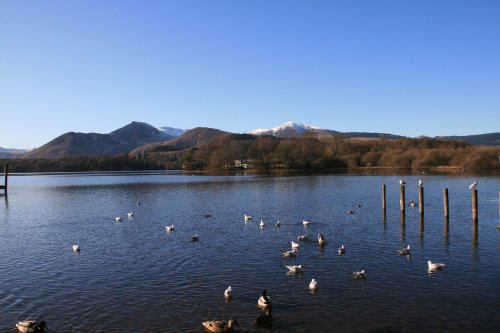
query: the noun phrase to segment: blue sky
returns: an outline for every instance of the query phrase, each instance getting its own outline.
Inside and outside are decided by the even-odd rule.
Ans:
[[[290,120],[339,131],[383,132],[409,136],[466,135],[500,131],[500,1],[492,0],[331,0],[327,1],[311,0],[229,0],[128,1],[124,0],[46,1],[0,1],[0,147],[35,148],[68,131],[108,133],[135,120],[158,126],[185,128],[204,126],[242,133],[257,128],[270,128]]]

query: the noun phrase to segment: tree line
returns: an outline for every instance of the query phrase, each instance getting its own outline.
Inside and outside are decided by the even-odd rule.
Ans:
[[[500,147],[476,146],[461,142],[423,137],[419,138],[385,139],[357,139],[309,134],[296,138],[278,138],[271,136],[256,136],[245,134],[231,134],[216,138],[208,143],[179,151],[141,153],[136,155],[122,155],[99,157],[69,157],[61,159],[4,159],[0,163],[9,163],[11,172],[122,171],[172,169],[191,171],[224,171],[250,169],[258,171],[281,170],[317,170],[369,168],[395,169],[455,168],[464,170],[487,169],[499,169]]]

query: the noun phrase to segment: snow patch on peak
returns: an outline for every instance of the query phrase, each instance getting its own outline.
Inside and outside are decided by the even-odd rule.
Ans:
[[[181,136],[183,134],[187,131],[186,129],[172,128],[173,127],[161,126],[163,127],[159,127],[158,130],[170,136],[177,137]]]
[[[281,134],[280,133],[288,131],[293,131],[297,133],[301,133],[309,131],[321,131],[322,129],[318,127],[291,121],[285,123],[275,127],[271,129],[256,129],[249,132],[251,134],[258,135],[262,135],[264,134],[277,136]]]

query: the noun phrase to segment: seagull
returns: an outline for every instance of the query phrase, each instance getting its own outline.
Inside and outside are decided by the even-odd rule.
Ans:
[[[167,225],[169,226],[165,226],[166,231],[169,232],[173,232],[174,230],[174,225]]]
[[[300,244],[296,242],[292,241],[291,240],[291,245],[292,249],[298,249],[300,246]]]
[[[297,237],[297,240],[300,241],[306,241],[310,240],[311,235],[309,234],[307,235],[301,235]]]
[[[358,204],[356,205],[358,208],[362,207],[362,204]]]
[[[121,218],[122,217],[118,216],[116,217],[115,218],[116,223],[117,222],[121,222]]]
[[[303,269],[302,265],[286,265],[284,266],[288,269],[289,273],[293,273],[295,274],[302,273],[303,271]]]
[[[267,291],[265,288],[262,292],[262,294],[259,298],[257,304],[260,308],[267,308],[271,307],[271,299],[268,295],[267,297]]]
[[[208,331],[213,332],[233,332],[233,325],[239,326],[239,324],[234,319],[230,319],[226,321],[224,320],[214,320],[206,321],[202,322],[202,324]]]
[[[326,240],[322,234],[320,232],[318,235],[318,241],[319,245],[323,245],[326,244]]]
[[[72,247],[73,252],[80,252],[80,248],[78,244],[73,244]]]
[[[420,180],[418,182],[418,187],[422,187],[423,186],[423,182],[424,181]]]
[[[340,255],[344,255],[345,253],[345,248],[343,244],[342,244],[340,248],[338,250],[338,254]]]
[[[194,241],[198,241],[199,239],[197,234],[196,234],[192,236],[191,235],[191,240]]]
[[[411,254],[410,249],[410,245],[408,244],[405,248],[399,249],[397,251],[399,255],[404,255],[409,256]]]
[[[469,185],[468,189],[470,190],[478,188],[477,187],[477,182],[473,182],[473,183]]]
[[[406,182],[404,180],[400,179],[399,182],[401,185],[406,185]]]
[[[227,299],[231,298],[233,295],[233,291],[231,286],[229,286],[224,292],[224,297]]]
[[[133,212],[128,212],[127,214],[128,218],[132,218],[134,216]]]
[[[362,271],[353,272],[352,274],[352,278],[355,279],[366,279],[366,274],[365,270],[360,270]]]
[[[276,228],[280,228],[280,222],[279,219],[275,225]]]
[[[309,284],[309,289],[313,291],[317,290],[318,287],[317,282],[314,278],[313,278]]]
[[[353,214],[354,212],[354,210],[347,210],[346,213],[349,214]]]
[[[308,226],[310,223],[310,221],[304,220],[303,219],[303,224],[304,226]]]
[[[20,332],[41,333],[45,331],[45,329],[47,329],[46,323],[47,322],[43,321],[38,322],[33,320],[26,320],[24,321],[19,321],[16,325],[17,328],[19,332]]]
[[[252,215],[244,214],[244,220],[247,221],[252,219],[253,218]]]
[[[409,204],[411,206],[409,207],[413,207],[412,208],[416,206],[416,204],[413,199],[412,199]]]
[[[428,270],[431,271],[442,270],[445,266],[445,264],[441,263],[431,263],[433,262],[429,260],[428,263]]]
[[[260,223],[260,227],[262,230],[265,226],[265,224],[263,220],[261,219]]]
[[[286,257],[295,257],[297,253],[298,252],[294,249],[288,251],[280,250],[281,251],[283,256]]]

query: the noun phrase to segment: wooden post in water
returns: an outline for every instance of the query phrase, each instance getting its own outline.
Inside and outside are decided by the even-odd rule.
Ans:
[[[386,210],[386,186],[384,183],[382,186],[382,209],[385,216]],[[500,191],[499,194],[500,196]]]
[[[472,215],[473,223],[476,224],[478,223],[478,206],[477,193],[477,189],[473,189],[472,192]]]
[[[401,184],[400,187],[400,209],[403,214],[405,211],[405,185]]]
[[[445,219],[448,219],[449,217],[449,203],[448,192],[448,188],[444,188],[443,191],[444,209],[444,215]]]
[[[422,217],[424,214],[424,191],[423,186],[419,186],[418,188],[419,200],[419,212]]]
[[[8,164],[5,164],[4,167],[4,186],[0,186],[0,189],[4,189],[4,194],[7,195],[8,183]]]

